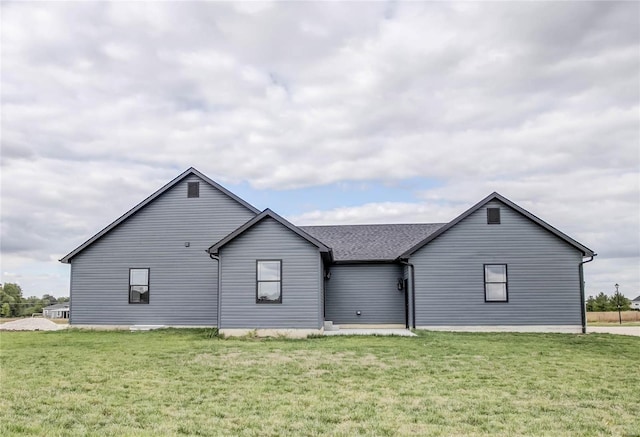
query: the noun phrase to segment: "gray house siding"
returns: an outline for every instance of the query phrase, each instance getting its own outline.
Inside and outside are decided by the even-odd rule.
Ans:
[[[579,326],[581,322],[580,289],[578,266],[582,259],[581,252],[500,202],[492,201],[469,216],[415,253],[409,260],[415,265],[416,295],[416,326],[533,325],[566,325]],[[508,303],[486,303],[484,292],[484,264],[507,264],[508,280]],[[501,225],[487,225],[487,207],[501,207]]]
[[[331,277],[326,283],[325,319],[337,324],[405,324],[405,301],[404,292],[397,289],[398,279],[404,276],[402,266],[397,264],[340,264],[331,267]],[[360,316],[356,315],[357,310],[361,312]]]
[[[286,328],[318,329],[322,326],[321,314],[322,263],[319,249],[272,218],[266,218],[220,249],[221,268],[220,329],[249,329]],[[281,283],[282,303],[256,303],[256,260],[282,260],[282,272]]]
[[[170,325],[212,326],[217,324],[217,264],[204,252],[210,244],[220,239],[254,216],[253,212],[194,175],[190,175],[181,181],[71,259],[71,324],[112,325],[149,324]],[[150,304],[129,304],[128,290],[129,282],[129,268],[150,268]],[[200,182],[199,198],[187,198],[187,182]]]

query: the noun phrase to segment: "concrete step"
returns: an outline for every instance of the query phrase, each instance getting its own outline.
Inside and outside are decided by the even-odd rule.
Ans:
[[[148,331],[156,329],[160,329],[166,327],[163,325],[134,325],[130,327],[130,331]]]
[[[339,326],[338,325],[334,325],[332,321],[325,321],[324,324],[324,330],[327,331],[335,331],[339,330]]]

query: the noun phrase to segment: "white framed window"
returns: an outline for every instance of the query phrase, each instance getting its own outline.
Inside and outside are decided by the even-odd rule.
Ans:
[[[485,297],[485,302],[508,302],[508,291],[507,268],[507,264],[484,264],[484,271]]]

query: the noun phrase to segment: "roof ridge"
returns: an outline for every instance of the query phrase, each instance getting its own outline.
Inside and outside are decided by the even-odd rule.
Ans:
[[[300,228],[320,240],[333,249],[334,259],[338,262],[392,262],[396,260],[399,254],[428,235],[436,231],[446,224],[440,223],[396,223],[392,224],[344,225],[310,226]]]
[[[428,223],[424,222],[422,223],[386,223],[364,224],[345,224],[323,225],[299,225],[298,227],[334,227],[355,226],[391,226],[414,225],[444,225],[449,222],[430,222]]]

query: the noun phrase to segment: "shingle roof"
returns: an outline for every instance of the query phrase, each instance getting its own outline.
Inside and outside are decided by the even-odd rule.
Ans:
[[[640,302],[640,296],[636,297],[636,298],[631,301],[633,302]]]
[[[446,224],[443,223],[430,224],[391,224],[357,225],[311,226],[298,226],[303,230],[332,249],[334,261],[392,261]]]

